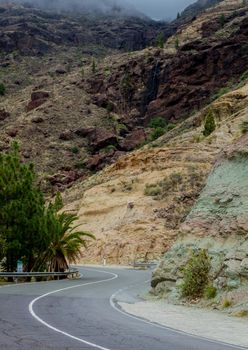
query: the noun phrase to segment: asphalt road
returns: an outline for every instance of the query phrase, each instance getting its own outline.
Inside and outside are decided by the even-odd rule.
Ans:
[[[78,280],[69,280],[16,285],[0,288],[0,349],[20,349],[24,350],[49,349],[83,349],[92,350],[97,349],[108,350],[236,350],[241,348],[209,341],[191,336],[135,318],[120,312],[115,302],[119,297],[122,301],[131,302],[135,300],[137,292],[144,289],[145,283],[150,277],[150,271],[139,271],[124,269],[105,269],[81,268],[82,278]]]

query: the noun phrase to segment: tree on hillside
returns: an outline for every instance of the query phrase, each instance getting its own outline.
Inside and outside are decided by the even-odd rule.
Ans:
[[[4,96],[6,91],[5,85],[2,83],[0,83],[0,96]]]
[[[165,40],[164,33],[162,32],[160,32],[157,37],[156,42],[157,47],[162,48],[160,49],[164,48],[164,44]]]
[[[18,143],[13,143],[11,150],[8,154],[0,154],[0,235],[1,239],[5,244],[6,261],[5,266],[6,270],[11,271],[15,270],[18,259],[23,259],[25,268],[30,271],[34,262],[35,255],[39,249],[42,239],[42,232],[44,213],[44,200],[43,195],[35,183],[36,179],[33,166],[29,164],[22,164],[20,157]]]
[[[36,265],[38,269],[47,269],[50,271],[56,271],[60,272],[68,269],[70,263],[76,263],[78,259],[82,257],[82,247],[87,248],[87,239],[92,239],[96,238],[92,234],[82,231],[78,231],[76,230],[78,226],[74,226],[74,222],[79,218],[72,214],[63,212],[58,212],[61,208],[62,201],[60,201],[60,197],[57,197],[54,204],[50,204],[47,210],[46,217],[47,232],[49,232],[47,243],[46,247],[37,260]]]
[[[96,62],[94,58],[92,61],[92,68],[91,66],[92,70],[92,73],[95,74],[96,72],[96,67],[97,69],[96,64]]]
[[[35,172],[32,164],[26,164],[22,163],[18,144],[14,143],[9,153],[0,153],[0,257],[0,261],[4,261],[3,267],[8,271],[15,271],[17,266],[17,260],[22,259],[25,271],[43,270],[60,271],[68,268],[68,264],[77,260],[81,255],[81,249],[86,246],[86,242],[85,237],[90,238],[94,238],[94,236],[88,233],[77,231],[73,224],[77,218],[73,215],[59,212],[63,205],[61,196],[57,196],[54,202],[46,206],[43,194],[37,185]]]
[[[221,14],[220,18],[219,16],[219,21],[222,28],[223,28],[226,22],[226,18],[224,14]]]
[[[204,126],[203,135],[206,137],[210,135],[216,129],[216,125],[214,115],[212,110],[209,110],[209,111],[206,117]]]

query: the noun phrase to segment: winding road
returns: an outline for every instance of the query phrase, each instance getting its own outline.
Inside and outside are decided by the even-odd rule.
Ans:
[[[107,350],[236,350],[241,348],[207,340],[188,335],[126,314],[118,308],[117,300],[132,302],[136,300],[137,293],[145,288],[152,272],[123,269],[79,268],[82,275],[81,279],[13,285],[0,288],[0,350],[11,349],[31,350],[42,349],[79,349],[92,350],[96,349]]]

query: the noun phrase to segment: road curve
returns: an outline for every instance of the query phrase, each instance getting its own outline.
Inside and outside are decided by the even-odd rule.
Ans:
[[[219,343],[206,340],[152,324],[119,312],[118,308],[114,300],[119,298],[117,292],[131,286],[129,293],[123,294],[127,302],[134,300],[138,290],[144,288],[144,284],[150,277],[150,271],[139,271],[124,269],[106,269],[80,268],[83,275],[81,279],[14,285],[0,288],[0,349],[18,349],[22,350],[45,349],[79,349],[92,350],[96,349],[109,350],[237,350],[242,348]]]

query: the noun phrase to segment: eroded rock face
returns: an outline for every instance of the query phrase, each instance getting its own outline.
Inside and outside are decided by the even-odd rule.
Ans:
[[[243,135],[234,145],[227,147],[210,174],[205,187],[196,203],[184,222],[180,227],[180,232],[184,238],[179,239],[175,245],[167,252],[153,275],[152,282],[152,294],[164,296],[174,301],[180,300],[180,285],[182,281],[182,270],[187,262],[192,251],[203,249],[207,251],[211,259],[211,268],[209,279],[213,285],[217,289],[218,297],[215,301],[218,305],[223,298],[231,298],[231,303],[238,304],[238,295],[243,291],[248,289],[248,272],[247,268],[248,256],[248,222],[247,218],[248,208],[248,180],[247,176],[248,162],[247,153],[248,135]],[[248,298],[241,301],[248,306]]]
[[[230,290],[247,287],[247,267],[248,247],[247,240],[248,236],[246,234],[238,246],[236,242],[227,239],[225,240],[217,238],[215,241],[208,238],[207,237],[193,241],[192,239],[182,240],[176,243],[165,256],[153,274],[151,285],[153,294],[170,298],[175,301],[180,298],[180,285],[182,282],[182,270],[185,266],[193,250],[196,251],[202,249],[206,249],[211,259],[211,269],[209,277],[217,291],[222,294],[226,293]]]
[[[169,50],[146,50],[142,54],[133,55],[128,58],[128,62],[112,62],[110,76],[106,78],[103,73],[97,72],[92,78],[88,79],[86,88],[93,96],[94,103],[105,108],[108,103],[113,105],[116,112],[125,116],[126,123],[130,125],[146,125],[152,117],[159,116],[174,122],[189,115],[194,110],[198,110],[208,102],[210,97],[221,88],[227,85],[231,78],[238,79],[248,65],[248,54],[245,49],[248,35],[248,21],[245,14],[240,13],[238,18],[239,24],[234,27],[232,34],[221,37],[214,34],[219,32],[219,18],[221,11],[213,16],[213,21],[218,24],[214,27],[211,23],[211,17],[202,24],[202,34],[199,38],[187,43],[181,43],[176,53]],[[212,27],[212,35],[206,40],[202,41],[201,36],[203,36],[208,25]],[[234,8],[229,14],[231,23],[234,18]]]
[[[109,48],[124,50],[139,50],[154,42],[157,35],[160,31],[164,31],[166,38],[175,31],[176,24],[159,23],[145,18],[126,17],[122,18],[115,16],[111,17],[97,16],[94,13],[94,18],[84,14],[80,16],[77,14],[67,16],[65,11],[63,15],[52,11],[48,13],[36,8],[25,8],[17,6],[9,6],[8,10],[1,7],[4,11],[0,11],[0,48],[5,52],[11,52],[16,50],[25,55],[43,55],[61,45],[88,47],[88,51],[93,53],[89,47],[91,45],[100,45]],[[57,69],[57,74],[64,74],[64,69]]]
[[[248,231],[248,223],[247,219],[248,205],[248,179],[246,175],[248,166],[248,162],[246,156],[241,153],[246,150],[248,143],[248,138],[246,134],[236,145],[226,150],[226,157],[216,165],[208,180],[207,184],[200,197],[197,203],[181,228],[187,233],[192,232],[203,236],[208,235],[220,235],[225,237],[229,235],[238,234],[242,235]]]

